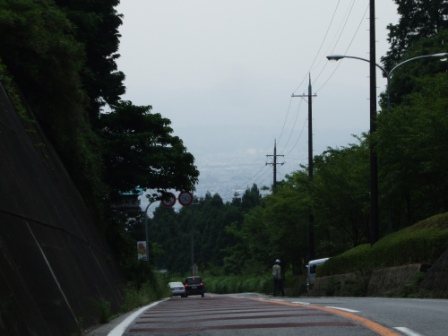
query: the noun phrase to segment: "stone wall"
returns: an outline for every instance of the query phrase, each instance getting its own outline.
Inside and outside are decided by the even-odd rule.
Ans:
[[[427,292],[427,296],[437,297],[441,297],[448,298],[448,248],[442,255],[427,272],[421,284],[421,289]]]

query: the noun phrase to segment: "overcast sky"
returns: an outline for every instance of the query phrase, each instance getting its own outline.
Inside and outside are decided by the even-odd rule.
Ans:
[[[124,23],[121,27],[120,57],[117,62],[119,69],[125,73],[127,93],[121,99],[132,101],[136,105],[152,105],[153,111],[171,120],[175,135],[180,137],[189,151],[195,156],[200,175],[196,195],[201,196],[207,191],[220,194],[226,201],[230,200],[235,190],[243,190],[255,183],[259,186],[271,186],[273,178],[272,160],[265,155],[272,155],[276,140],[279,163],[277,181],[308,162],[307,100],[290,96],[308,94],[308,77],[311,76],[313,99],[313,129],[314,155],[320,154],[328,147],[338,148],[357,141],[351,134],[359,135],[369,129],[369,66],[366,62],[350,59],[337,62],[328,62],[326,56],[330,54],[344,54],[369,59],[369,0],[363,0],[137,0],[122,0],[116,11],[124,15]],[[394,0],[376,1],[376,46],[377,64],[389,48],[387,41],[387,24],[398,22]],[[377,76],[378,94],[385,90],[385,82],[379,70]]]

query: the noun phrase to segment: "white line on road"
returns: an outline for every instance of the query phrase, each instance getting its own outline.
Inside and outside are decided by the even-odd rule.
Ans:
[[[308,305],[311,303],[307,302],[304,302],[294,301],[291,303],[304,305]]]
[[[346,308],[337,307],[331,306],[327,306],[325,307],[330,308],[344,311],[352,313],[359,313],[359,311]]]
[[[141,308],[130,315],[118,325],[111,331],[109,332],[107,336],[121,336],[129,325],[141,314],[146,310],[156,305],[165,300],[162,300]]]
[[[423,336],[423,335],[405,327],[395,327],[394,329],[398,330],[404,334],[408,336]]]

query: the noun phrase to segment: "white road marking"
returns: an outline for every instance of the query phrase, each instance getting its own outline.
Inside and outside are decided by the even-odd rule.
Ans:
[[[161,302],[166,301],[166,299],[161,301],[155,302],[147,306],[141,308],[130,315],[118,325],[111,331],[106,335],[108,336],[121,336],[129,325],[141,314],[146,310],[160,303]]]
[[[408,336],[423,336],[423,335],[412,330],[405,327],[395,327],[394,329],[398,330],[404,334]]]
[[[295,304],[307,305],[311,304],[309,302],[305,302],[293,301],[295,302],[291,302]]]
[[[327,306],[325,307],[335,309],[348,312],[353,313],[359,313],[359,311],[346,308],[337,307],[331,306]]]

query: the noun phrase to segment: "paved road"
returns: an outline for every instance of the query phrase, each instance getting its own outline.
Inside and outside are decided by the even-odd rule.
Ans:
[[[349,312],[327,307],[295,302],[292,298],[281,299],[253,294],[231,295],[219,295],[207,294],[205,298],[197,296],[186,298],[177,297],[157,303],[149,307],[140,309],[112,330],[88,334],[91,336],[122,336],[165,335],[198,335],[217,336],[238,335],[251,336],[276,335],[280,336],[299,335],[333,335],[355,336],[382,335],[393,336],[402,334],[365,318]]]

